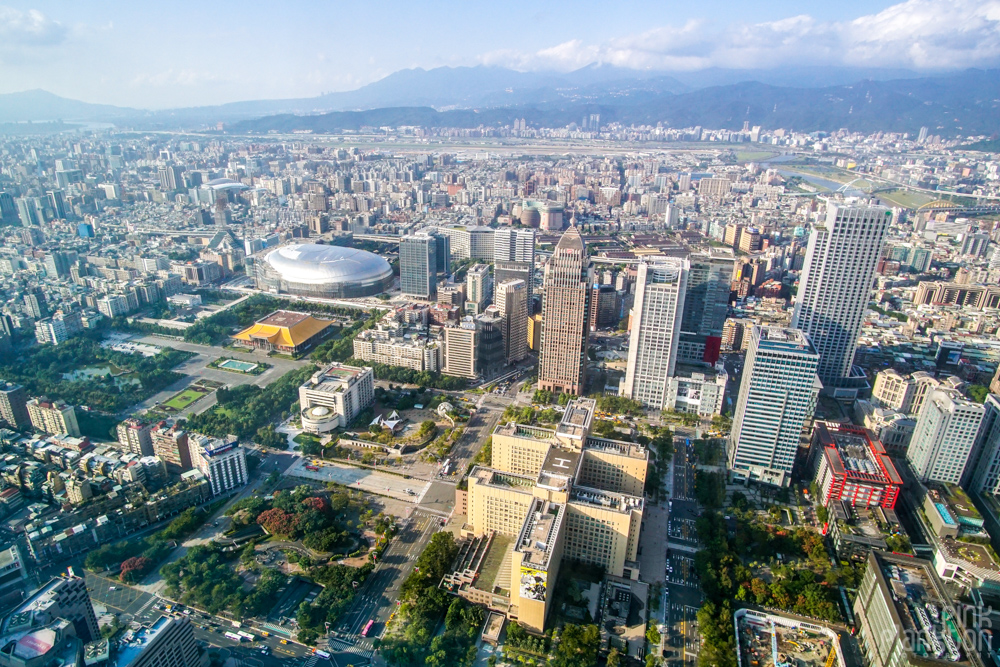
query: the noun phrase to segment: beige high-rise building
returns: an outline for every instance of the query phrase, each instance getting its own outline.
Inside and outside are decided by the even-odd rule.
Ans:
[[[448,327],[444,329],[445,351],[445,357],[444,374],[460,377],[473,378],[477,377],[478,343],[479,337],[475,321],[470,317],[465,317],[457,327]]]
[[[62,434],[78,437],[80,433],[74,407],[61,401],[51,401],[45,398],[36,398],[27,402],[28,415],[32,425],[36,430],[55,435]]]
[[[586,370],[589,327],[589,295],[588,261],[585,245],[577,227],[573,226],[563,234],[545,270],[539,376],[539,388],[557,393],[583,394],[586,384]]]
[[[648,467],[648,450],[636,444],[605,439],[589,435],[596,402],[592,399],[578,399],[569,403],[561,421],[554,430],[512,423],[497,425],[492,436],[492,467],[476,466],[468,477],[467,524],[462,531],[468,539],[479,540],[487,549],[510,549],[510,575],[498,575],[497,581],[484,581],[475,586],[475,577],[468,579],[468,570],[446,577],[451,591],[473,601],[507,613],[533,631],[542,632],[563,557],[601,567],[611,576],[638,579],[637,549],[644,508],[643,491]],[[509,600],[492,592],[497,588],[510,591]],[[509,576],[509,581],[498,581],[500,576]]]
[[[528,291],[524,280],[506,280],[495,287],[495,304],[503,321],[504,348],[507,364],[514,363],[521,361],[527,356],[528,342]]]

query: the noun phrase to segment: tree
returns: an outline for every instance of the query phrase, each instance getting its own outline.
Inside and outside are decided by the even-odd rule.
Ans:
[[[648,643],[653,646],[659,645],[661,641],[661,635],[653,621],[648,626],[645,635]]]
[[[563,629],[555,653],[554,659],[549,662],[555,667],[591,667],[596,664],[598,650],[600,646],[600,632],[596,625],[584,625],[566,624]]]
[[[621,655],[617,648],[612,648],[609,652],[606,659],[606,667],[621,667]]]
[[[132,583],[145,574],[148,569],[152,564],[150,559],[140,556],[127,559],[122,563],[120,577],[120,581],[127,583]]]

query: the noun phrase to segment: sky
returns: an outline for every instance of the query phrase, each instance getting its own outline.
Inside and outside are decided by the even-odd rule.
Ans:
[[[116,0],[39,0],[27,3],[0,0],[0,94],[38,88],[88,102],[153,109],[217,104],[239,100],[309,97],[329,92],[355,89],[403,68],[490,65],[529,71],[569,71],[597,62],[642,70],[691,71],[712,67],[741,69],[807,65],[885,67],[932,71],[1000,65],[1000,0],[760,0],[750,1],[700,0],[572,0],[508,0],[487,3],[467,0],[397,1],[288,0],[284,2],[181,0],[154,3]]]

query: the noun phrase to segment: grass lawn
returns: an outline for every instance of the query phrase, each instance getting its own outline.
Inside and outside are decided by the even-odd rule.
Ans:
[[[736,157],[737,161],[741,162],[760,161],[775,157],[781,153],[776,151],[758,150],[736,150]]]
[[[912,192],[900,189],[878,193],[878,196],[890,202],[905,208],[915,208],[934,200],[931,196],[924,193]]]
[[[193,389],[186,389],[167,400],[164,404],[165,405],[179,411],[184,409],[206,394],[204,392]]]
[[[307,433],[301,433],[293,437],[293,441],[300,445],[304,445],[308,443],[312,443],[317,445],[321,445],[321,439],[317,436],[313,434]]]

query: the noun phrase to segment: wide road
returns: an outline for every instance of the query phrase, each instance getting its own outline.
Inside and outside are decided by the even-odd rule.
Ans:
[[[402,583],[412,570],[416,561],[435,533],[440,530],[441,517],[417,509],[399,534],[395,537],[369,577],[359,589],[357,595],[329,639],[329,651],[342,666],[352,657],[366,657],[370,660],[373,650],[372,640],[381,636],[390,617],[395,611]],[[369,621],[375,622],[365,638],[360,636]]]

